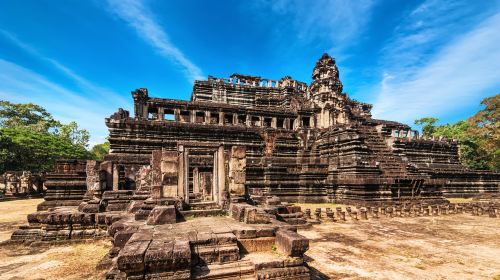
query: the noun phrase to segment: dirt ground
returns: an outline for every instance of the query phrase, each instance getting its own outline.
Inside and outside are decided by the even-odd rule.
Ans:
[[[298,232],[311,239],[310,248],[306,255],[313,272],[313,279],[491,279],[500,280],[500,218],[474,217],[468,214],[447,216],[412,218],[381,218],[376,220],[336,223],[327,222]],[[106,241],[46,247],[30,247],[22,245],[0,245],[0,279],[102,279],[105,272],[95,270],[96,263],[109,251],[110,243]],[[20,225],[26,223],[26,215],[35,211],[40,199],[0,202],[0,241],[9,239],[11,233]],[[336,205],[306,205],[311,208],[336,207]]]
[[[105,271],[96,271],[95,266],[108,251],[110,247],[109,241],[100,241],[96,242],[45,247],[18,245],[0,245],[0,279],[102,279]],[[40,203],[43,199],[32,199],[30,200],[4,201],[0,203],[0,241],[8,240],[11,234],[18,226],[26,223],[26,215],[36,211],[36,205]]]
[[[406,218],[381,218],[376,220],[336,223],[331,222],[315,225],[311,229],[298,231],[299,233],[311,239],[309,250],[306,254],[314,271],[314,279],[500,279],[500,218],[476,217],[466,214],[434,217]]]

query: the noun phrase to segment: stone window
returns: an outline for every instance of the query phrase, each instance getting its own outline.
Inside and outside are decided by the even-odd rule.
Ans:
[[[211,112],[210,115],[210,124],[219,124],[219,113],[217,112]]]
[[[233,114],[225,113],[224,116],[224,124],[227,124],[232,125],[233,123]]]
[[[285,125],[284,118],[277,118],[277,128],[285,128]]]
[[[263,126],[266,127],[271,127],[272,123],[272,118],[268,117],[265,117],[263,122]]]
[[[311,123],[311,121],[310,117],[302,117],[302,126],[308,128],[306,127],[310,127],[311,125],[310,121]]]
[[[196,112],[196,123],[204,123],[205,121],[205,112]]]
[[[251,119],[251,126],[260,126],[260,118],[257,116],[252,116]]]
[[[180,111],[180,121],[183,122],[190,122],[190,116],[189,111]]]
[[[169,121],[175,121],[175,114],[173,109],[165,109],[164,112],[164,120]]]
[[[243,125],[245,125],[246,121],[246,115],[242,114],[239,114],[237,117],[237,123]]]

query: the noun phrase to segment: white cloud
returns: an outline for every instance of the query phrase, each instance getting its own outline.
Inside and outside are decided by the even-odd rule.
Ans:
[[[119,17],[130,25],[137,33],[141,37],[158,51],[158,53],[181,66],[186,77],[191,81],[204,79],[201,69],[188,59],[183,52],[174,45],[169,39],[167,34],[157,22],[155,21],[154,16],[141,0],[108,0],[111,12]]]
[[[290,18],[294,28],[297,32],[298,38],[309,41],[324,40],[331,45],[330,52],[341,59],[345,59],[349,53],[340,54],[346,48],[359,42],[362,35],[366,28],[371,16],[372,9],[374,5],[372,0],[361,0],[357,1],[345,0],[318,0],[314,1],[284,0],[261,0],[257,6],[258,9],[264,9],[269,6],[274,13],[285,15]]]
[[[34,103],[40,105],[48,110],[57,119],[65,123],[72,121],[76,121],[80,127],[88,130],[91,135],[89,146],[103,142],[108,133],[104,122],[104,118],[112,113],[117,108],[109,108],[109,104],[93,96],[83,97],[80,93],[72,91],[60,85],[49,80],[45,77],[28,69],[8,61],[0,59],[0,99],[18,103]]]
[[[72,70],[55,59],[45,56],[31,46],[22,41],[14,35],[7,31],[0,29],[0,33],[12,43],[32,56],[37,59],[40,59],[46,62],[72,80],[79,86],[82,91],[94,97],[98,97],[105,102],[112,102],[118,106],[125,106],[130,102],[116,92],[96,84],[79,75]]]
[[[439,48],[435,55],[426,55],[417,48],[406,49],[403,47],[394,54],[393,60],[400,54],[399,58],[417,56],[416,61],[406,62],[402,61],[400,65],[384,70],[384,75],[377,101],[375,102],[373,111],[374,117],[402,121],[410,124],[415,119],[426,116],[444,117],[463,109],[472,104],[478,104],[482,97],[498,93],[500,89],[500,73],[498,69],[500,58],[500,12],[487,18],[467,32],[463,32],[454,39],[444,43],[442,48]],[[421,33],[416,32],[407,36],[402,36],[394,42],[404,44],[412,36],[427,36],[435,28],[425,30]],[[433,9],[428,6],[415,10],[419,13]],[[447,29],[445,24],[444,30],[434,31],[444,37]],[[422,61],[417,58],[422,55],[426,59]],[[424,44],[425,48],[431,47]]]

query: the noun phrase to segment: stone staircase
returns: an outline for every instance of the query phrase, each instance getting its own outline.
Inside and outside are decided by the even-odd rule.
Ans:
[[[357,130],[361,134],[365,141],[364,142],[367,146],[370,151],[369,160],[374,163],[378,163],[379,168],[382,173],[381,175],[385,177],[396,178],[407,178],[408,176],[406,168],[406,163],[400,158],[394,155],[391,150],[387,145],[383,137],[376,130],[376,129],[370,126],[362,126]]]
[[[193,194],[190,194],[189,204],[187,205],[187,209],[180,212],[184,219],[199,217],[220,216],[225,215],[226,211],[219,205],[214,201],[204,201],[197,197]]]

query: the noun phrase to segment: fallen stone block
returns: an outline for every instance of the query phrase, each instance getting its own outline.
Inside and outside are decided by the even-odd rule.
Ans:
[[[309,240],[301,235],[295,232],[283,230],[279,230],[276,234],[276,243],[278,251],[282,254],[288,256],[296,257],[300,257],[308,250],[309,246]]]
[[[151,212],[148,217],[146,222],[148,225],[152,225],[171,224],[176,223],[176,211],[175,207],[173,205],[169,206],[157,206],[151,210]]]

